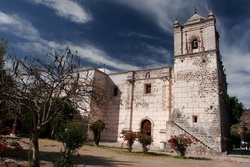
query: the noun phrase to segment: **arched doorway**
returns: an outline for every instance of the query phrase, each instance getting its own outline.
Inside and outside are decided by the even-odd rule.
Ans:
[[[144,120],[143,122],[142,120],[141,127],[141,131],[145,133],[150,136],[151,134],[151,122],[148,120]]]

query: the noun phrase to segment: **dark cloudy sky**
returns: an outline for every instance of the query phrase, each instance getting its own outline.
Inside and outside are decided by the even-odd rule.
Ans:
[[[9,52],[21,56],[31,55],[41,57],[45,55],[53,49],[58,50],[64,49],[68,46],[82,58],[82,66],[101,68],[105,64],[108,69],[112,71],[122,71],[163,66],[173,65],[173,33],[172,29],[173,23],[176,18],[182,24],[194,14],[195,7],[200,15],[206,17],[210,9],[215,14],[217,21],[217,28],[220,34],[220,45],[223,61],[226,68],[227,80],[229,85],[228,92],[230,96],[235,95],[244,103],[246,107],[250,107],[250,1],[248,0],[1,0],[0,5],[0,36],[9,40]]]

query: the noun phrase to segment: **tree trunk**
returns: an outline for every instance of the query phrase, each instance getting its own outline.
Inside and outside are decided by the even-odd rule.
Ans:
[[[32,137],[32,166],[37,167],[41,166],[40,165],[39,160],[40,162],[39,155],[39,149],[38,136],[38,132],[36,131],[37,132],[33,132]]]
[[[12,127],[12,131],[10,135],[12,137],[16,137],[16,133],[17,121],[18,117],[16,113],[14,120],[13,126]]]

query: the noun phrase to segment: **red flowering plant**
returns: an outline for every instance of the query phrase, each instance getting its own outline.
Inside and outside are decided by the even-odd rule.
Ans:
[[[137,135],[137,133],[132,131],[122,131],[122,134],[121,132],[123,140],[127,142],[127,148],[130,153],[132,150],[132,144],[133,146],[135,139],[136,141]]]
[[[146,133],[141,131],[141,132],[138,133],[138,140],[142,145],[143,151],[145,155],[149,150],[150,148],[151,143],[152,145],[153,139],[152,141],[152,136],[147,134]]]
[[[170,145],[170,147],[174,149],[181,157],[185,157],[187,148],[192,144],[198,141],[194,138],[192,138],[190,137],[185,134],[179,134],[181,135],[177,135],[171,136],[171,137],[168,141],[168,142]]]
[[[0,156],[1,156],[5,153],[9,154],[8,153],[10,150],[10,152],[15,151],[21,150],[23,149],[20,144],[21,143],[25,144],[25,142],[23,141],[15,141],[9,138],[7,138],[3,136],[0,135]]]
[[[7,143],[8,144],[5,138],[6,137],[0,136],[0,154],[1,156],[4,152],[5,151],[8,149]]]

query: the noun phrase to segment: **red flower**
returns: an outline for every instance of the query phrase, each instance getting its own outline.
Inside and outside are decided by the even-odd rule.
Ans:
[[[184,156],[185,156],[186,151],[187,147],[191,145],[191,144],[196,142],[197,140],[198,139],[191,138],[188,136],[184,134],[183,134],[176,136],[172,136],[168,141],[168,142],[170,145],[170,147],[174,149],[179,155]]]

